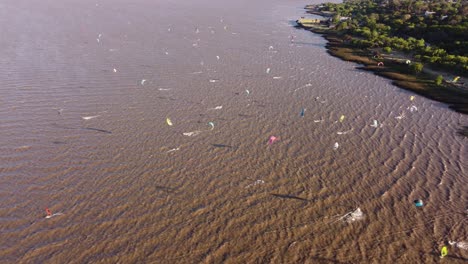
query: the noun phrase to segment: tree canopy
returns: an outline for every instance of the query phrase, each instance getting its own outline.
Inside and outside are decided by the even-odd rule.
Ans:
[[[461,71],[466,74],[468,70],[468,1],[460,0],[362,0],[345,0],[341,4],[327,3],[320,6],[320,11],[334,12],[331,23],[335,24],[335,30],[353,36],[352,44],[362,47],[386,48],[386,51],[397,50],[412,53],[416,59],[422,62],[434,64],[444,67]]]

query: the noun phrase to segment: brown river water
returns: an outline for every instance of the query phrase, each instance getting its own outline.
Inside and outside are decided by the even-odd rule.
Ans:
[[[393,86],[390,81],[356,69],[357,64],[342,61],[327,54],[322,36],[293,27],[293,21],[306,14],[303,7],[314,1],[292,0],[253,1],[91,0],[2,0],[0,8],[0,263],[438,263],[440,248],[447,244],[449,253],[442,261],[446,263],[467,263],[468,251],[462,247],[468,242],[467,217],[468,170],[467,139],[455,133],[468,119],[443,105]],[[424,207],[415,207],[415,199],[423,200]],[[55,215],[45,219],[47,207]],[[279,139],[268,145],[270,135]],[[350,213],[359,208],[363,215]]]

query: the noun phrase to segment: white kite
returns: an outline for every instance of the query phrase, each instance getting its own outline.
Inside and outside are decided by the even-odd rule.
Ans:
[[[336,142],[333,147],[334,150],[336,150],[340,147],[339,146],[338,142]]]

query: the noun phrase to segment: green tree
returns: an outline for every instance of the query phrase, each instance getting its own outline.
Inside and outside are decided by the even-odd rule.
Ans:
[[[336,24],[340,22],[340,17],[341,17],[339,13],[337,13],[333,16],[332,21],[335,25]]]
[[[405,14],[403,15],[402,15],[401,19],[404,21],[406,21],[410,19],[411,17],[411,15],[409,14]]]
[[[417,45],[418,48],[422,50],[422,48],[423,50],[425,46],[425,42],[424,39],[419,39],[421,40],[418,40],[416,45]]]
[[[421,72],[422,72],[423,68],[423,64],[418,62],[410,64],[410,67],[411,71],[417,74]]]
[[[444,80],[442,75],[438,75],[435,80],[436,85],[440,86],[442,84],[443,80]]]
[[[347,27],[349,27],[347,22],[346,21],[342,21],[344,22],[339,23],[337,27],[337,30],[345,30],[349,28]]]

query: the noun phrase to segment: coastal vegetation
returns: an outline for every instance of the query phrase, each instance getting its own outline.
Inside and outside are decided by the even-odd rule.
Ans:
[[[455,1],[437,0],[426,1],[418,0],[346,0],[340,4],[326,3],[317,8],[319,11],[332,12],[333,16],[331,21],[338,32],[355,36],[352,40],[353,44],[362,48],[384,48],[385,53],[395,50],[411,53],[413,57],[419,61],[455,71],[460,74],[466,74],[468,70],[468,13],[468,2],[460,0]]]
[[[468,77],[468,2],[460,0],[345,0],[343,3],[329,3],[305,6],[309,13],[319,15],[323,17],[320,21],[302,18],[297,21],[299,25],[314,32],[323,34],[329,42],[327,46],[330,53],[343,59],[358,62],[365,65],[364,69],[373,71],[380,75],[394,80],[395,84],[406,89],[413,90],[430,98],[448,103],[457,111],[468,113],[468,91],[463,83],[454,76]]]

